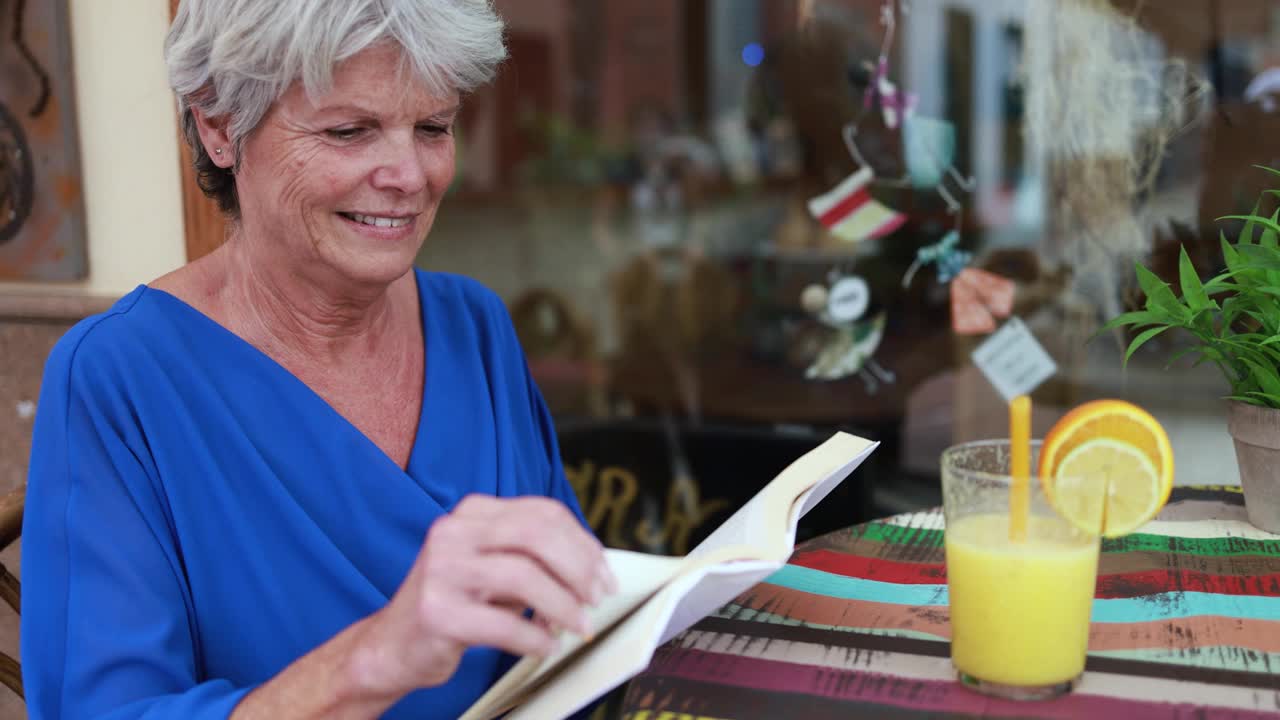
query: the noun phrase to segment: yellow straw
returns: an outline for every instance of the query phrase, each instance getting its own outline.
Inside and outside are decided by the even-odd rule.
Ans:
[[[1029,488],[1030,464],[1030,438],[1031,424],[1030,420],[1031,402],[1028,396],[1022,395],[1014,398],[1010,404],[1010,473],[1011,477],[1010,498],[1010,520],[1009,533],[1011,541],[1020,542],[1026,539],[1030,501]]]

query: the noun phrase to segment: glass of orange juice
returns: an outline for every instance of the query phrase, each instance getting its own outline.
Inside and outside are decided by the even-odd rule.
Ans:
[[[1061,518],[1051,507],[1036,476],[1027,478],[1029,502],[1025,502],[1025,534],[1018,539],[1011,538],[1010,440],[968,442],[944,450],[941,460],[945,520],[945,549],[952,636],[951,657],[963,684],[985,693],[1011,699],[1047,699],[1069,691],[1083,672],[1088,642],[1090,611],[1095,589],[1101,538]],[[1083,480],[1077,493],[1060,479],[1054,493],[1071,492],[1072,502],[1079,503],[1081,493],[1101,508],[1103,493],[1086,493]],[[1031,443],[1031,468],[1037,467],[1039,442]]]

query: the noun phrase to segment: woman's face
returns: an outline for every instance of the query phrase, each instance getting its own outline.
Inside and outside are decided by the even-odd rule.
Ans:
[[[411,75],[399,72],[399,49],[379,45],[354,56],[335,69],[331,91],[311,100],[298,82],[273,107],[246,140],[236,178],[243,228],[253,242],[262,243],[270,256],[307,276],[335,276],[360,285],[389,283],[410,270],[454,173],[455,148],[452,130],[459,103],[458,94],[436,97],[412,81],[396,82]]]

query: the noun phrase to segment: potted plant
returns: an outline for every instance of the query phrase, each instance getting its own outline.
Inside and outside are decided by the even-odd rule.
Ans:
[[[1170,363],[1188,354],[1198,355],[1197,364],[1208,360],[1217,366],[1230,385],[1228,400],[1228,430],[1233,438],[1250,522],[1267,532],[1280,533],[1280,210],[1268,217],[1259,213],[1262,197],[1250,215],[1227,215],[1218,220],[1244,220],[1242,230],[1233,243],[1220,233],[1225,269],[1203,283],[1183,246],[1179,260],[1180,294],[1143,265],[1136,265],[1137,279],[1146,297],[1143,309],[1122,314],[1109,321],[1098,333],[1125,326],[1138,333],[1130,343],[1124,355],[1125,364],[1138,348],[1169,329],[1180,329],[1186,345],[1170,359]],[[1280,198],[1280,188],[1262,193]],[[1280,170],[1257,166],[1279,177]]]

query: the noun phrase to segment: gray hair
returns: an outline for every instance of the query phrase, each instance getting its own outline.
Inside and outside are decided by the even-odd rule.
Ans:
[[[239,206],[232,172],[214,164],[202,145],[191,108],[199,108],[206,116],[226,118],[234,157],[239,158],[243,143],[278,99],[298,80],[310,95],[322,94],[331,87],[333,69],[342,61],[380,43],[393,42],[402,48],[404,63],[432,94],[466,93],[488,82],[506,55],[502,22],[488,0],[182,0],[166,40],[165,55],[170,84],[178,98],[183,136],[192,149],[200,186],[228,215],[238,216]]]

